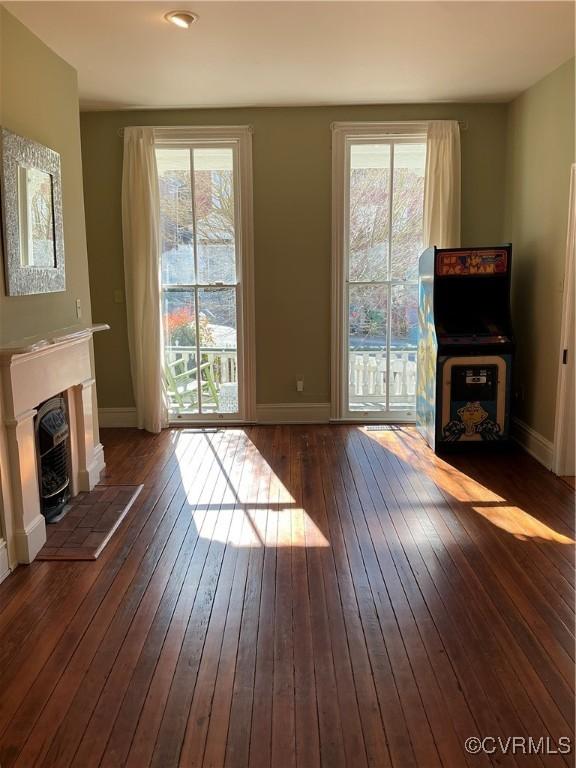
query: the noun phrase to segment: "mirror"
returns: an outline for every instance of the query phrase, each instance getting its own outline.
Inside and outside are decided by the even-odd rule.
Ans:
[[[50,149],[4,129],[2,135],[1,187],[6,285],[8,295],[21,295],[61,291],[65,290],[64,254],[62,216],[60,165],[60,156]]]
[[[20,256],[21,266],[56,268],[56,259],[54,229],[54,211],[52,178],[50,174],[35,168],[27,168],[19,166],[18,186],[19,202]]]

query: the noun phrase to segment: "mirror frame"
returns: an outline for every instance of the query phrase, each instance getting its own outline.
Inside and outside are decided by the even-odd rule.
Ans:
[[[60,155],[47,147],[2,128],[1,142],[0,175],[6,292],[8,296],[40,294],[66,290],[64,249]],[[22,263],[19,185],[19,168],[37,169],[50,175],[52,182],[52,195],[55,267],[26,265]]]

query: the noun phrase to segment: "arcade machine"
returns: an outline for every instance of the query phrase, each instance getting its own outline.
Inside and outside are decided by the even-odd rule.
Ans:
[[[436,451],[469,444],[494,446],[509,439],[511,374],[514,346],[510,316],[511,245],[493,247],[443,249],[429,248],[420,256],[419,277],[419,320],[417,402],[417,425],[429,445]]]

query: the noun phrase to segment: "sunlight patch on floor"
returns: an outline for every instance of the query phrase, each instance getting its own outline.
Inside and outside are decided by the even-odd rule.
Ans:
[[[193,521],[200,531],[200,537],[237,547],[320,547],[330,547],[329,541],[303,508],[291,507],[282,509],[244,509],[240,508],[224,509],[218,504],[211,507],[195,508],[192,513]]]
[[[376,440],[381,447],[419,472],[425,472],[435,484],[463,504],[470,504],[472,509],[496,526],[522,540],[538,539],[544,541],[565,544],[575,544],[574,540],[556,531],[519,507],[509,505],[506,499],[433,454],[430,463],[425,463],[415,451],[411,451],[408,446],[411,440],[420,440],[416,433],[411,434],[407,431],[400,442],[394,433],[370,433],[370,438]]]
[[[449,464],[431,453],[429,462],[423,462],[415,450],[411,451],[407,445],[412,441],[421,441],[420,436],[413,430],[404,430],[400,440],[394,432],[374,433],[369,433],[370,439],[374,440],[384,449],[409,466],[427,474],[437,485],[449,493],[457,500],[463,502],[505,502],[504,498]]]
[[[498,506],[473,506],[474,511],[480,514],[494,525],[522,540],[536,539],[563,544],[575,544],[574,540],[552,529],[518,507],[496,505]]]

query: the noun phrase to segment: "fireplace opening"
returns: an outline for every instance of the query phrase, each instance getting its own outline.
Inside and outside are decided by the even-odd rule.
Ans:
[[[69,427],[65,400],[61,395],[44,402],[39,408],[35,420],[35,429],[38,464],[39,487],[41,510],[47,522],[52,522],[61,515],[67,502],[70,498],[70,467],[69,444]]]

